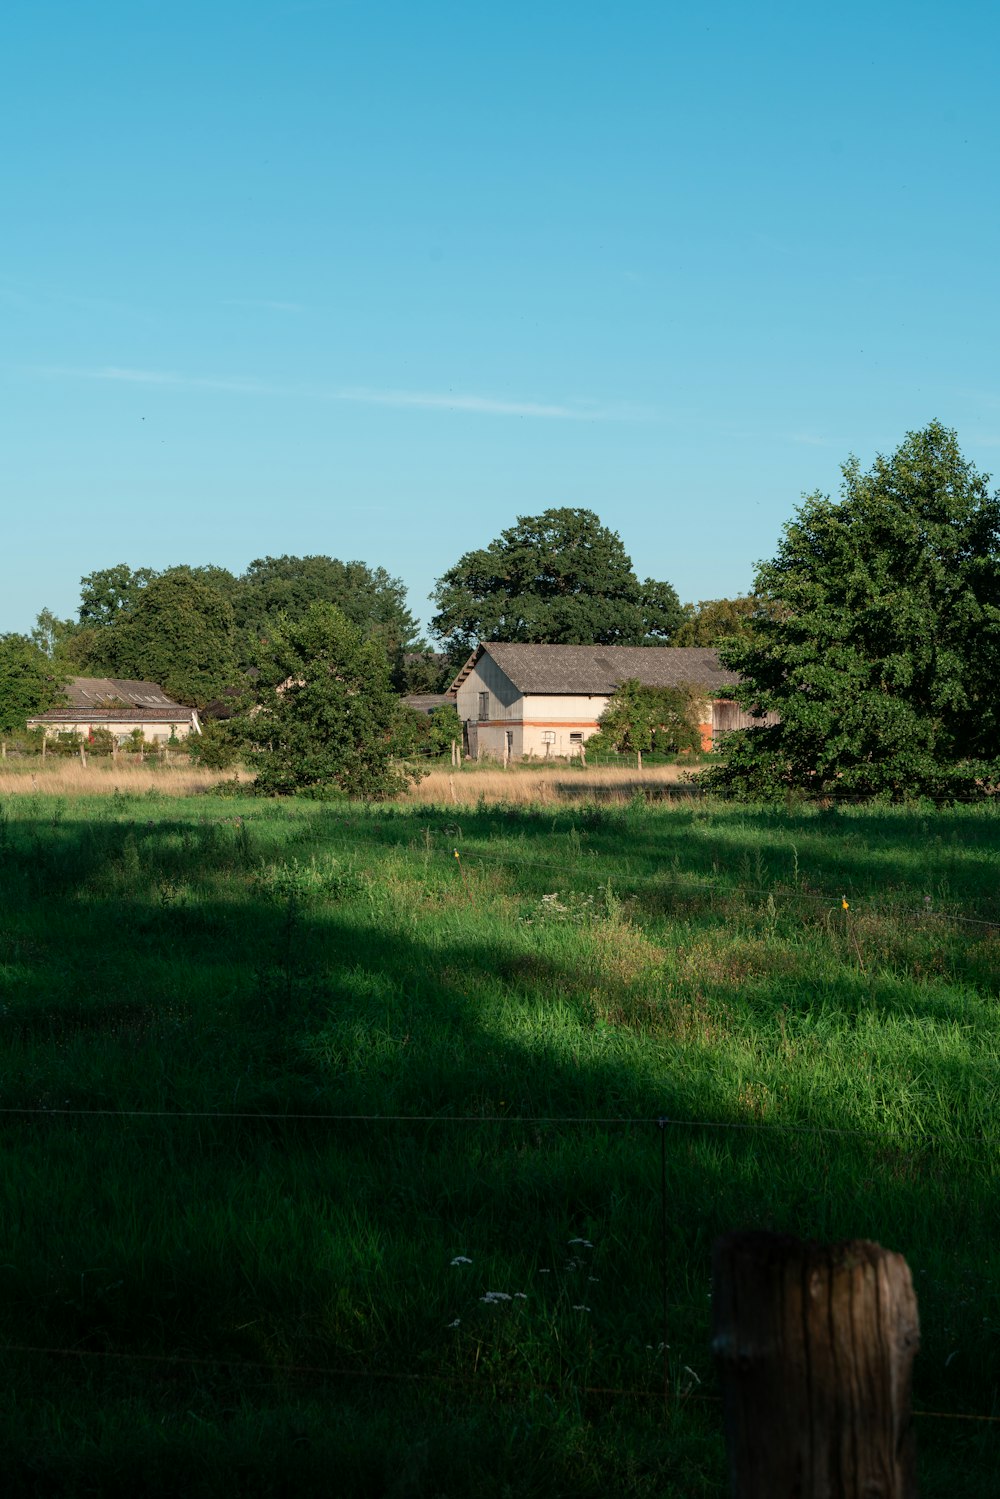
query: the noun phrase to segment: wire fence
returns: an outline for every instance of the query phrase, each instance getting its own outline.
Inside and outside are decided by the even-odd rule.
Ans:
[[[846,880],[838,892],[777,884],[769,885],[726,884],[721,880],[680,878],[667,871],[650,874],[626,872],[617,876],[624,894],[631,885],[651,888],[666,894],[674,893],[732,898],[780,899],[790,905],[803,902],[837,911],[851,910],[855,915],[868,914],[908,920],[951,922],[1000,931],[1000,921],[964,915],[933,907],[933,896],[923,895],[920,905],[909,906],[895,901],[878,901],[854,890],[850,880]],[[463,857],[467,868],[476,865],[502,867],[516,872],[526,868],[551,869],[566,877],[567,862],[518,856],[516,861],[506,855],[478,849]],[[582,853],[576,867],[586,869],[588,856]],[[850,892],[850,900],[845,907],[845,890]]]
[[[898,1142],[887,1132],[804,1123],[757,1120],[711,1120],[660,1115],[610,1116],[505,1114],[338,1113],[321,1111],[211,1110],[94,1108],[81,1106],[1,1105],[0,1115],[53,1118],[167,1119],[204,1121],[338,1124],[543,1127],[582,1126],[625,1128],[654,1127],[668,1129],[847,1138],[898,1147]],[[918,1134],[906,1154],[915,1155],[933,1145],[961,1145],[981,1148],[984,1157],[997,1147],[983,1136]]]
[[[549,1127],[657,1130],[660,1143],[661,1322],[664,1352],[662,1389],[585,1384],[573,1385],[574,1394],[591,1400],[716,1402],[721,1398],[706,1391],[673,1389],[666,1351],[669,1345],[670,1283],[667,1247],[669,1202],[666,1141],[669,1131],[712,1131],[769,1136],[826,1137],[899,1145],[891,1135],[877,1130],[789,1121],[682,1118],[669,1115],[574,1115],[506,1113],[473,1114],[185,1109],[132,1109],[0,1104],[0,1116],[25,1119],[226,1121],[245,1123],[314,1124],[318,1126]],[[727,884],[721,879],[693,879],[666,873],[621,875],[627,887],[653,888],[668,895],[819,905],[854,915],[866,913],[929,924],[955,924],[991,932],[1000,930],[1000,922],[935,908],[930,896],[914,907],[853,892],[849,903],[842,891],[758,884]],[[4,1341],[0,1347],[8,1355],[182,1367],[230,1369],[241,1376],[298,1377],[316,1380],[357,1380],[468,1387],[470,1377],[335,1365],[192,1356],[185,1353],[143,1353],[126,1350],[77,1348]],[[917,1134],[902,1153],[913,1156],[930,1148],[961,1144],[984,1159],[995,1159],[996,1145],[983,1135]],[[566,875],[566,861],[517,857],[516,861],[501,853],[477,850],[461,856],[467,867],[537,868]],[[999,1415],[978,1412],[917,1409],[913,1414],[921,1419],[999,1425]],[[561,1387],[542,1381],[504,1380],[504,1391],[512,1395],[551,1394]]]
[[[33,1356],[164,1366],[174,1368],[209,1369],[228,1369],[267,1377],[303,1376],[321,1380],[360,1380],[412,1385],[429,1385],[451,1388],[467,1388],[476,1377],[393,1370],[378,1370],[358,1365],[344,1366],[259,1361],[172,1354],[152,1354],[120,1350],[75,1348],[5,1342],[0,1348],[0,1353]],[[573,1384],[573,1393],[578,1397],[645,1402],[664,1401],[664,1390],[582,1384]],[[915,1408],[912,1415],[921,1418],[975,1423],[1000,1424],[1000,1415]],[[558,1393],[562,1387],[550,1381],[519,1380],[504,1380],[504,1394],[522,1396]],[[722,1396],[707,1391],[685,1390],[676,1394],[677,1404],[699,1403],[721,1404]]]
[[[260,1122],[329,1125],[509,1126],[594,1127],[656,1130],[659,1143],[659,1284],[662,1381],[660,1388],[600,1385],[503,1378],[502,1390],[505,1397],[572,1390],[575,1397],[684,1405],[689,1401],[718,1402],[721,1397],[696,1388],[679,1388],[670,1364],[671,1276],[668,1227],[671,1201],[668,1178],[667,1134],[672,1130],[698,1130],[840,1138],[880,1142],[889,1138],[876,1132],[834,1126],[677,1118],[666,1115],[497,1115],[284,1113],[262,1111],[102,1109],[0,1105],[0,1116],[57,1119],[128,1119]],[[359,1364],[339,1365],[193,1355],[186,1353],[149,1353],[111,1348],[100,1349],[21,1343],[6,1339],[0,1346],[3,1354],[204,1369],[217,1368],[264,1377],[295,1376],[317,1380],[362,1380],[470,1388],[477,1376],[379,1369]],[[916,1409],[914,1415],[929,1419],[1000,1425],[1000,1414]],[[978,1146],[986,1156],[988,1143],[976,1137],[954,1136],[947,1142]],[[942,1140],[928,1135],[915,1144],[908,1155]]]

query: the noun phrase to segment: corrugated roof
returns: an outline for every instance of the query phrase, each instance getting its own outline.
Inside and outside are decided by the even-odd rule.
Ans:
[[[473,660],[487,653],[521,693],[610,695],[623,681],[634,679],[652,687],[697,686],[712,689],[738,684],[740,675],[721,666],[716,649],[701,647],[665,647],[491,643],[480,646]],[[460,679],[468,674],[472,661],[459,674]]]
[[[180,724],[194,721],[194,709],[170,703],[167,708],[158,707],[149,709],[131,708],[90,708],[68,707],[51,709],[27,719],[27,725],[65,723],[99,725],[103,723],[169,723]]]
[[[137,708],[176,709],[183,713],[191,711],[173,702],[158,684],[141,680],[80,677],[72,677],[63,690],[71,707],[88,708],[102,706],[108,700],[117,700],[129,707]]]

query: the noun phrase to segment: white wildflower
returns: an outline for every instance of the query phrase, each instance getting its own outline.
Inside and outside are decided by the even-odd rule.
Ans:
[[[513,1299],[509,1294],[496,1291],[490,1291],[481,1297],[480,1301],[487,1304],[493,1304],[509,1302]]]
[[[449,1329],[453,1329],[459,1327],[461,1322],[461,1318],[456,1318],[455,1320],[446,1325]]]
[[[591,1310],[589,1306],[581,1304],[575,1304],[572,1308],[573,1310],[583,1312],[588,1312]]]
[[[463,1255],[457,1255],[450,1262],[451,1266],[456,1266],[466,1264],[472,1264],[471,1258]]]

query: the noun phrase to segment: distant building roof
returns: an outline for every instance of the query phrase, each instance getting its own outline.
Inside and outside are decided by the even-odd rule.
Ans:
[[[170,699],[159,685],[151,682],[131,679],[72,677],[63,690],[71,707],[88,708],[106,707],[109,702],[120,703],[127,707],[141,709],[178,709],[183,713],[191,712]]]
[[[198,723],[196,710],[172,701],[157,684],[131,679],[73,677],[64,688],[68,706],[52,708],[29,719],[28,724],[127,722]]]
[[[435,708],[453,702],[452,697],[447,693],[420,693],[404,695],[403,701],[406,705],[417,711],[430,714]]]
[[[51,709],[31,717],[26,721],[29,727],[40,724],[79,724],[98,725],[102,723],[172,723],[177,724],[197,722],[196,709],[169,703],[168,707],[145,710],[134,708],[102,708],[86,709],[74,707]]]
[[[488,653],[516,688],[523,694],[567,694],[610,695],[623,681],[635,679],[650,687],[699,686],[711,690],[738,684],[740,675],[721,666],[716,649],[701,647],[668,647],[487,643],[479,646],[451,685],[452,696],[483,654]]]

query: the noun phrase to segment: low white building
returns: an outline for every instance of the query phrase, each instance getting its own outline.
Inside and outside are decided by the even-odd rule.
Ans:
[[[716,709],[717,693],[738,683],[738,675],[720,665],[716,650],[702,647],[638,647],[493,643],[480,645],[456,677],[450,690],[464,727],[466,753],[475,758],[511,759],[575,756],[599,727],[599,719],[613,693],[623,681],[638,679],[643,685],[657,687],[693,687],[703,694],[700,727],[703,749],[711,749],[722,704]],[[734,727],[732,702],[725,701],[727,728]]]
[[[165,743],[173,736],[180,738],[202,733],[197,710],[172,701],[157,684],[131,679],[110,679],[74,677],[63,687],[67,705],[54,708],[27,720],[28,729],[43,728],[47,737],[67,732],[77,732],[86,740],[95,729],[107,730],[121,743],[138,728],[146,741]]]

